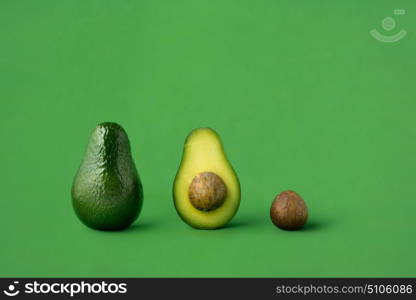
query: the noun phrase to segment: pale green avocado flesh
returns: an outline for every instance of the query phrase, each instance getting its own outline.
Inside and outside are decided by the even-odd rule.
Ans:
[[[173,198],[176,209],[180,217],[188,224],[193,227],[201,229],[216,229],[225,226],[233,217],[236,213],[238,209],[240,201],[240,185],[236,174],[226,156],[219,135],[213,130],[209,128],[200,128],[192,131],[188,136],[185,143],[183,153],[182,160],[175,179],[173,189]],[[220,206],[210,210],[201,210],[194,206],[190,198],[190,186],[196,176],[202,173],[206,174],[213,173],[219,177],[225,186],[226,191],[220,191],[216,194],[224,195],[225,199],[221,199]]]

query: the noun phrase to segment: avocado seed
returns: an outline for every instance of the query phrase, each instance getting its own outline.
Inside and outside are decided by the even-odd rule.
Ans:
[[[190,201],[193,206],[199,210],[204,211],[211,211],[216,209],[221,206],[224,202],[226,198],[227,194],[227,189],[224,182],[219,176],[212,172],[203,172],[195,176],[190,184],[188,194]]]
[[[308,212],[307,207],[303,199],[294,191],[288,190],[289,191],[284,191],[275,197],[270,209],[270,216],[273,223],[278,227],[282,229],[289,230],[295,230],[299,229],[306,223],[308,216]]]

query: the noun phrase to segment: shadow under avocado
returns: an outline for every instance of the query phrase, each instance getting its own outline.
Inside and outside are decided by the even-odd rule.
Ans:
[[[155,223],[145,222],[141,223],[139,222],[134,224],[133,224],[129,227],[123,230],[125,232],[130,232],[137,231],[148,230],[152,229],[157,226]]]
[[[250,224],[249,222],[239,221],[235,221],[237,222],[232,222],[226,225],[222,228],[220,228],[220,230],[229,229],[245,227],[250,226]]]
[[[249,218],[241,218],[235,221],[232,221],[226,225],[222,228],[220,228],[220,230],[224,230],[237,228],[244,228],[255,227],[264,225],[264,220],[263,220],[259,218],[253,218],[247,217]]]
[[[300,230],[297,231],[319,231],[324,230],[328,227],[328,223],[323,221],[311,220],[312,221],[308,221]]]
[[[116,230],[100,230],[90,229],[92,230],[104,233],[126,233],[140,231],[144,231],[151,230],[155,227],[157,227],[158,226],[154,223],[146,222],[141,223],[140,222],[133,224],[127,228]]]
[[[302,228],[298,229],[284,229],[276,227],[275,228],[276,230],[280,230],[286,232],[312,232],[326,230],[330,225],[331,224],[325,221],[310,220],[312,221],[308,221]],[[271,222],[270,225],[270,226],[274,226]]]

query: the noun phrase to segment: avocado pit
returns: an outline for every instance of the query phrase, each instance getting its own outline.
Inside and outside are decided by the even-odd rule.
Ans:
[[[226,198],[227,194],[227,189],[225,184],[223,180],[219,176],[212,172],[202,172],[195,176],[190,184],[188,193],[189,199],[192,205],[197,209],[203,211],[211,211],[216,209],[220,207],[224,202]]]
[[[272,221],[274,225],[282,229],[289,230],[297,230],[303,227],[306,222],[308,218],[308,210],[305,202],[300,195],[295,192],[296,191],[288,190],[282,192],[276,196],[271,206],[270,211],[270,216]]]

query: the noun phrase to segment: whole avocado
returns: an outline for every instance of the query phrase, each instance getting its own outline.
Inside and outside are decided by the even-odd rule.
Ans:
[[[94,229],[105,230],[120,230],[128,227],[135,221],[141,211],[143,200],[143,191],[141,181],[132,158],[129,140],[125,131],[120,125],[110,122],[106,122],[98,125],[92,133],[84,158],[75,177],[72,188],[72,204],[77,215],[84,224]]]

